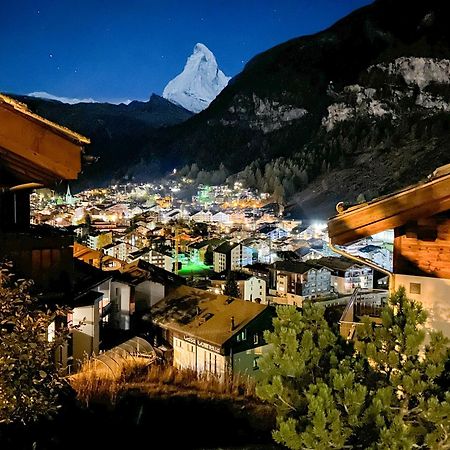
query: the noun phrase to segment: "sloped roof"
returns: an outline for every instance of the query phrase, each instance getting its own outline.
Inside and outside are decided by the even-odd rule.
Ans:
[[[177,331],[219,346],[225,344],[230,338],[238,333],[241,329],[265,310],[268,306],[238,299],[228,302],[228,296],[216,294],[182,285],[156,304],[152,309],[152,320],[162,327]],[[233,316],[235,327],[231,331],[231,320]]]
[[[312,269],[318,269],[313,265],[305,262],[299,261],[292,261],[286,260],[288,261],[278,261],[272,264],[271,268],[281,271],[296,273],[302,274],[307,272]]]
[[[331,243],[339,245],[347,244],[389,229],[393,229],[420,218],[425,218],[445,211],[450,210],[450,166],[444,166],[435,170],[428,180],[408,187],[402,190],[360,205],[354,206],[329,219],[328,224],[328,232]]]
[[[324,257],[317,259],[315,259],[308,261],[312,264],[328,268],[332,270],[345,272],[347,270],[352,267],[362,267],[362,265],[359,265],[353,261],[347,258],[341,257],[335,257],[329,256],[331,257]]]
[[[148,280],[165,285],[179,285],[184,284],[185,279],[171,272],[165,270],[155,265],[149,263],[141,259],[139,259],[130,263],[123,265],[119,273],[115,273],[115,278],[119,280],[133,285],[138,284],[146,280]]]
[[[90,139],[80,134],[73,131],[66,127],[62,126],[43,117],[36,114],[29,110],[27,105],[16,100],[3,94],[0,94],[0,105],[9,107],[19,113],[24,115],[40,124],[45,126],[53,131],[55,131],[63,136],[68,138],[72,140],[77,143],[84,144],[90,144]]]
[[[81,168],[81,155],[84,145],[90,143],[89,139],[83,136],[44,118],[32,112],[24,105],[0,93],[0,165],[5,172],[11,174],[15,179],[25,182],[36,182],[46,185],[62,180],[72,180],[77,178]]]
[[[236,243],[224,242],[215,249],[214,252],[219,253],[226,254],[230,252],[232,250],[240,244],[238,243]]]

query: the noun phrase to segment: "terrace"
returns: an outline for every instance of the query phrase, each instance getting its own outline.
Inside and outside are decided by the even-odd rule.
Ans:
[[[381,313],[387,301],[388,291],[380,290],[367,291],[356,288],[345,308],[339,322],[341,336],[347,340],[351,340],[356,338],[357,330],[363,324],[362,319],[363,317],[367,317],[376,324],[381,324]]]

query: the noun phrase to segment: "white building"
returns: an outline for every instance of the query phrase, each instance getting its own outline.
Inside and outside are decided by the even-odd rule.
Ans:
[[[244,300],[253,301],[253,302],[267,304],[266,295],[266,282],[261,278],[253,276],[244,281],[244,289],[243,296]]]
[[[116,258],[123,261],[127,260],[129,254],[139,249],[131,245],[131,244],[123,242],[119,242],[117,243],[108,245],[103,248],[104,253],[108,255]]]

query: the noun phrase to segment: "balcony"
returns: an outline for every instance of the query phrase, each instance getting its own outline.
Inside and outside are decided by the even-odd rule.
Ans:
[[[363,324],[360,320],[364,317],[369,317],[370,320],[375,323],[381,323],[381,313],[387,301],[388,292],[383,290],[364,291],[356,287],[343,313],[339,322],[341,336],[348,340],[356,339],[357,329]]]

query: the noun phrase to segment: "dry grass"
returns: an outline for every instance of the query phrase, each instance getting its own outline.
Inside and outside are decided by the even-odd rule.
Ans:
[[[181,370],[174,367],[155,364],[149,366],[147,360],[127,360],[114,377],[103,368],[84,365],[80,372],[70,377],[70,383],[77,393],[78,399],[88,406],[92,402],[105,402],[114,404],[121,393],[131,389],[136,389],[148,395],[179,395],[194,394],[199,396],[256,399],[254,381],[246,376],[236,375],[232,377],[227,377],[223,380],[213,375],[198,374],[191,370]]]

